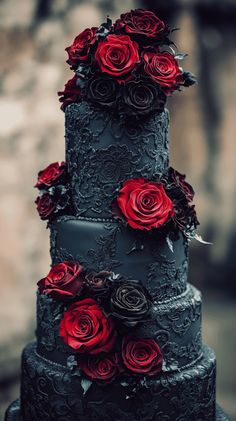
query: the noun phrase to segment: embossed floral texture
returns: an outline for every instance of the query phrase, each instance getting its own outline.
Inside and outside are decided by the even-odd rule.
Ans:
[[[138,49],[138,45],[136,42],[132,41],[130,37],[125,35],[108,35],[106,40],[101,41],[97,48],[97,50],[95,54],[95,58],[99,67],[102,72],[106,73],[115,78],[120,82],[126,80],[130,77],[131,72],[135,67],[140,60]]]
[[[77,295],[81,291],[84,279],[83,274],[83,267],[78,263],[63,262],[57,264],[53,266],[47,276],[38,282],[39,292],[43,294],[49,295],[56,299],[64,299],[73,297]]]
[[[158,374],[162,369],[163,357],[160,349],[158,345],[154,339],[138,338],[130,336],[124,336],[122,343],[122,356],[123,362],[127,369],[133,373],[151,376]]]
[[[134,165],[134,159],[132,153],[126,145],[118,145],[110,145],[107,149],[103,149],[97,152],[96,157],[97,161],[96,172],[97,170],[96,176],[99,181],[103,184],[108,184],[112,181],[118,182],[126,177],[126,175],[131,173],[133,169]],[[94,172],[94,162],[91,167]]]
[[[46,167],[45,169],[39,172],[37,182],[35,186],[36,187],[40,188],[49,187],[57,183],[65,172],[66,172],[66,165],[63,161],[60,165],[58,162],[54,162]]]
[[[147,75],[155,82],[168,90],[169,88],[173,89],[179,85],[181,81],[181,76],[182,72],[177,61],[171,53],[167,52],[161,52],[157,51],[157,52],[150,51],[144,53],[144,70]]]
[[[135,326],[138,322],[146,319],[149,311],[151,307],[151,303],[149,295],[145,289],[141,284],[136,281],[127,281],[125,282],[118,283],[118,285],[114,286],[111,297],[111,312],[114,317],[119,319],[128,326]]]
[[[102,354],[94,356],[89,356],[79,361],[79,366],[86,376],[93,381],[94,380],[98,382],[102,382],[109,383],[120,374],[121,370],[121,359],[118,353],[111,354]]]
[[[113,321],[111,317],[106,317],[102,309],[94,299],[90,298],[86,298],[82,300],[72,304],[67,308],[60,323],[60,336],[63,338],[64,342],[79,353],[96,354],[103,352],[110,352],[114,346],[116,338],[116,333]]]
[[[137,9],[121,15],[119,19],[115,23],[115,30],[124,32],[131,35],[140,35],[144,36],[148,38],[152,38],[156,39],[163,32],[166,27],[164,22],[157,17],[153,12],[141,9]]]
[[[146,230],[150,230],[154,228],[158,228],[162,226],[174,216],[174,212],[173,203],[166,193],[163,184],[146,180],[142,178],[136,179],[127,180],[119,191],[118,196],[115,202],[118,206],[128,224],[135,229]]]
[[[98,28],[96,27],[92,27],[91,29],[89,28],[86,29],[77,36],[74,40],[72,45],[66,48],[66,50],[68,54],[68,63],[73,66],[78,65],[81,61],[83,62],[88,60],[89,58],[90,51],[92,46],[96,41],[96,33]]]

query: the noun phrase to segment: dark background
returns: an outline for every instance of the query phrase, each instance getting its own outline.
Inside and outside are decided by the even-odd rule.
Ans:
[[[210,247],[192,241],[189,281],[203,291],[203,339],[215,349],[218,363],[217,391],[219,403],[226,409],[232,421],[236,421],[236,367],[235,360],[236,338],[235,331],[236,309],[236,253],[235,205],[236,107],[236,0],[181,0],[136,1],[110,0],[79,1],[73,0],[0,0],[0,52],[1,56],[0,141],[0,228],[1,232],[0,251],[1,278],[0,283],[0,418],[9,402],[19,395],[20,359],[21,350],[27,341],[33,339],[35,326],[35,298],[36,282],[47,272],[50,263],[48,233],[36,213],[34,207],[35,192],[33,188],[37,171],[51,162],[64,159],[64,115],[60,110],[56,93],[72,75],[65,62],[66,58],[64,48],[70,44],[76,35],[86,27],[97,26],[104,20],[107,13],[114,19],[122,12],[141,6],[155,11],[172,26],[182,28],[173,34],[180,51],[189,54],[183,65],[198,76],[198,85],[169,99],[168,106],[171,116],[170,134],[171,164],[180,171],[186,173],[196,192],[196,204],[201,225],[199,231],[203,238],[213,243]]]

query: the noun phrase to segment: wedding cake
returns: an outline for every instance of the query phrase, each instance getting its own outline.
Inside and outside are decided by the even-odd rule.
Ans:
[[[194,84],[196,78],[180,66],[183,54],[176,53],[174,43],[170,40],[172,30],[151,11],[137,9],[122,15],[114,23],[109,19],[99,27],[84,30],[67,49],[68,63],[75,74],[59,94],[62,108],[65,113],[66,160],[62,163],[54,162],[38,173],[36,188],[40,191],[35,203],[41,219],[47,220],[51,235],[51,251],[52,266],[47,275],[38,282],[36,342],[27,345],[23,352],[20,399],[14,402],[7,411],[5,420],[40,421],[199,421],[228,420],[215,402],[215,377],[216,363],[213,351],[201,341],[201,296],[198,290],[187,282],[188,272],[188,246],[191,239],[202,239],[196,232],[198,221],[193,203],[194,191],[181,173],[169,166],[168,137],[169,114],[165,107],[166,98],[175,91]]]

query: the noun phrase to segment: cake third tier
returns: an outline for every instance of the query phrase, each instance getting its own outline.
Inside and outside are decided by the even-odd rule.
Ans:
[[[142,177],[151,180],[159,177],[168,167],[168,132],[169,116],[167,110],[160,114],[138,121],[131,119],[124,121],[121,116],[117,117],[108,111],[96,110],[85,101],[78,104],[69,105],[66,110],[66,158],[71,182],[73,203],[77,215],[107,217],[111,217],[111,202],[122,182],[128,179]]]
[[[177,297],[158,304],[154,306],[153,311],[152,320],[148,320],[141,324],[136,329],[136,334],[141,337],[154,337],[158,343],[164,356],[164,361],[163,372],[172,372],[193,364],[201,358],[202,354],[201,321],[201,297],[199,291],[189,284],[186,292]],[[37,340],[37,352],[43,357],[60,364],[66,365],[72,355],[76,355],[75,350],[65,344],[60,336],[59,331],[60,320],[62,319],[65,307],[63,303],[59,303],[46,295],[38,294],[37,301],[37,328],[36,332]],[[81,357],[77,356],[79,361]]]

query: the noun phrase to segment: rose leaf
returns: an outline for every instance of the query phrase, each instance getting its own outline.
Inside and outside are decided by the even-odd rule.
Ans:
[[[77,368],[77,362],[74,355],[70,355],[67,359],[67,367],[71,370],[73,370],[76,366]]]
[[[175,55],[175,59],[179,60],[183,60],[184,58],[188,56],[188,54],[183,54],[179,53]]]
[[[91,386],[92,385],[92,381],[89,380],[85,378],[84,377],[81,381],[81,385],[83,389],[83,395],[85,395]]]
[[[173,243],[169,236],[167,236],[166,239],[167,244],[169,248],[172,253],[174,252],[173,247]]]
[[[204,240],[203,239],[201,236],[196,233],[194,237],[194,239],[203,244],[210,245],[214,244],[210,242],[208,242]]]

